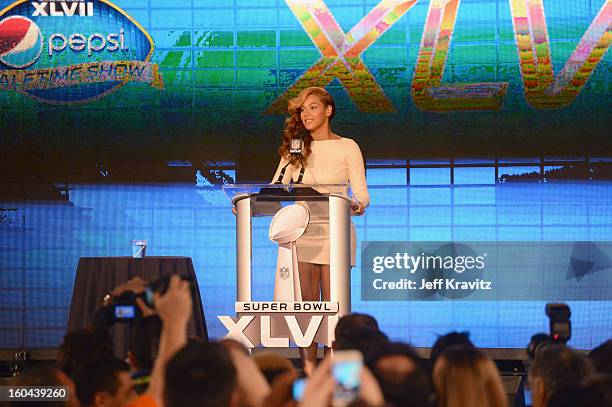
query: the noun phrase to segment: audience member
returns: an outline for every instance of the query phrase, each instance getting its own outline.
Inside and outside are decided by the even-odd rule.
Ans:
[[[96,333],[88,329],[81,329],[79,330],[70,332],[66,334],[63,341],[59,347],[57,361],[57,366],[61,369],[68,375],[72,375],[75,368],[83,364],[90,359],[103,359],[113,357],[113,347],[110,337]]]
[[[352,331],[358,328],[365,327],[370,328],[375,330],[379,330],[379,326],[377,320],[372,316],[368,314],[358,313],[352,313],[344,316],[339,319],[336,325],[335,330],[335,336],[343,336],[345,332]]]
[[[371,355],[387,345],[389,342],[388,337],[382,332],[367,326],[356,326],[349,330],[350,329],[343,330],[340,334],[336,333],[335,340],[333,346],[334,351],[355,349],[360,351],[364,355],[364,359],[369,359]]]
[[[430,372],[433,371],[433,367],[436,361],[441,354],[447,349],[452,346],[462,345],[464,346],[473,348],[475,346],[469,338],[469,332],[458,332],[454,331],[448,333],[444,335],[439,335],[431,349],[430,360]]]
[[[371,315],[359,313],[351,313],[340,318],[334,330],[335,338],[332,346],[334,350],[343,350],[356,349],[361,351],[366,359],[371,352],[388,343],[388,339],[386,335],[380,331],[376,319]]]
[[[395,342],[387,345],[375,352],[366,363],[378,381],[388,407],[425,407],[429,405],[433,395],[429,373],[423,368],[422,364],[413,348],[407,344]]]
[[[601,405],[603,406],[612,407],[612,375],[596,374],[586,379],[582,384],[587,390],[598,394],[598,396],[602,401]]]
[[[508,402],[499,373],[493,361],[482,352],[472,347],[459,345],[449,348],[441,354],[434,365],[433,376],[433,382],[437,393],[438,407],[506,407]]]
[[[125,362],[115,358],[98,359],[90,359],[76,369],[73,376],[76,385],[77,395],[82,407],[123,407],[133,400],[136,396],[133,386],[132,380],[129,373],[130,369],[129,365]]]
[[[547,403],[547,407],[612,407],[612,376],[600,375],[595,375],[588,379],[579,386],[574,386],[555,392]]]
[[[537,351],[529,372],[529,379],[531,387],[533,407],[546,407],[549,400],[555,392],[576,387],[592,373],[592,367],[588,359],[584,356],[564,346],[556,345],[551,345]]]
[[[566,388],[556,392],[552,395],[547,403],[547,407],[602,407],[597,397],[597,395],[590,392],[581,386],[574,386],[572,387]]]
[[[218,344],[190,343],[175,354],[168,362],[165,375],[165,384],[164,399],[166,407],[227,407],[238,406],[237,373],[229,353],[225,348]]]
[[[162,322],[158,315],[153,315],[138,320],[133,323],[130,341],[130,350],[128,353],[128,358],[132,371],[131,375],[134,382],[134,386],[135,390],[138,394],[142,394],[148,386],[151,372],[158,352],[159,342],[162,326]]]
[[[601,374],[612,375],[612,339],[608,340],[592,350],[589,354],[588,357],[591,362],[595,372]]]
[[[102,302],[90,317],[88,322],[86,328],[98,335],[108,335],[108,328],[114,324],[113,305],[118,298],[128,293],[135,295],[142,294],[146,289],[149,283],[138,277],[134,277],[116,287],[106,296]],[[141,316],[145,317],[154,315],[154,310],[147,305],[141,297],[136,297],[135,302],[140,312]]]

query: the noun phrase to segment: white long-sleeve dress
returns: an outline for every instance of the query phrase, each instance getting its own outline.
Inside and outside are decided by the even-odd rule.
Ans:
[[[350,182],[351,189],[354,196],[364,208],[368,206],[370,201],[367,187],[363,157],[358,145],[353,139],[344,138],[319,141],[312,141],[311,150],[301,183],[318,185],[327,184],[343,184]],[[323,203],[310,202],[308,206],[311,213],[310,223],[304,234],[297,241],[298,261],[318,264],[329,264],[329,225],[328,212],[326,208],[327,202]],[[293,179],[295,183],[299,177],[301,166],[289,165],[281,181],[286,184]],[[351,264],[355,266],[356,252],[356,245],[355,228],[352,221],[350,226],[351,240]],[[277,181],[282,169],[287,163],[286,159],[282,157],[272,182]]]

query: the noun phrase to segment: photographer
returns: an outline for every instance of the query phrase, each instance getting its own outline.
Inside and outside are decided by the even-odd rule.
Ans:
[[[149,284],[139,277],[135,277],[116,287],[102,299],[101,305],[94,313],[90,320],[88,327],[91,331],[96,332],[100,330],[105,330],[118,320],[125,320],[127,315],[125,313],[127,307],[132,307],[134,317],[139,316],[146,317],[154,314],[153,310],[147,305],[144,299],[146,290]],[[125,312],[122,314],[118,313],[121,311]]]
[[[100,304],[90,318],[85,327],[68,332],[59,347],[58,352],[57,366],[68,375],[73,374],[76,369],[91,359],[101,359],[110,358],[114,355],[129,361],[137,392],[142,393],[148,385],[150,373],[157,351],[161,329],[161,322],[159,318],[148,304],[148,299],[154,290],[165,289],[169,280],[169,276],[150,284],[137,276],[115,288],[103,298]],[[130,329],[129,346],[127,353],[116,354],[121,347],[116,348],[113,342],[110,329],[116,322],[135,322],[121,329]],[[147,288],[150,294],[146,294]]]
[[[100,305],[93,314],[86,326],[80,329],[67,332],[58,350],[57,366],[69,376],[80,366],[90,359],[112,358],[114,347],[108,328],[114,323],[114,301],[124,296],[144,293],[147,283],[138,277],[136,277],[118,286],[103,298]],[[150,315],[154,313],[141,298],[136,298],[135,303],[142,315]]]

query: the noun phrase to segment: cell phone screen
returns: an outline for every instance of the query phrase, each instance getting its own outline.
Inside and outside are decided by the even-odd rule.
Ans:
[[[295,401],[302,401],[303,396],[306,382],[306,379],[302,378],[295,380],[292,387],[292,396]]]
[[[334,406],[343,406],[348,404],[357,398],[360,386],[360,380],[363,363],[361,354],[357,352],[348,351],[344,354],[337,354],[333,363],[332,372],[337,384],[334,392],[333,403]]]
[[[120,319],[133,319],[135,316],[135,311],[134,306],[130,305],[116,305],[114,308],[115,314],[115,318]]]
[[[360,375],[362,364],[360,361],[344,361],[334,365],[333,369],[333,373],[337,383],[341,385],[344,389],[355,389],[359,388],[360,382]]]

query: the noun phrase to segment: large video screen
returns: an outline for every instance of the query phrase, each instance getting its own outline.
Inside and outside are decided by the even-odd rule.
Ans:
[[[279,141],[288,99],[307,86],[328,87],[340,107],[333,125],[337,133],[356,139],[370,158],[476,156],[604,155],[611,152],[607,136],[610,125],[610,4],[606,1],[479,0],[475,1],[400,0],[370,1],[274,0],[222,2],[205,0],[191,1],[1,1],[0,6],[0,120],[3,126],[2,148],[30,161],[49,160],[57,165],[44,166],[66,178],[77,176],[61,166],[68,162],[75,168],[83,168],[88,160],[197,160],[208,159],[241,161],[242,155],[253,152],[271,158]]]

